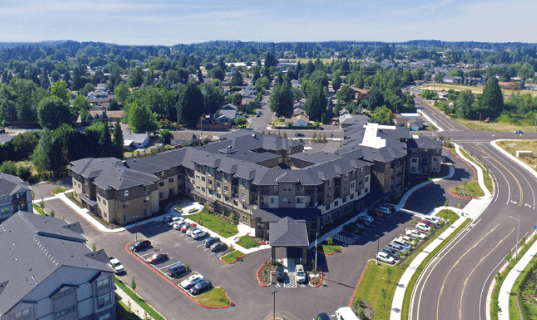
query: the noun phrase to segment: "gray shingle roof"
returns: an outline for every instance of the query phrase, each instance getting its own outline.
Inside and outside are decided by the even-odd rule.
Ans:
[[[32,190],[28,183],[15,176],[3,173],[0,173],[0,196],[10,195],[18,192],[23,189],[28,190]]]
[[[85,240],[82,235],[74,231],[81,226],[71,225],[60,219],[35,215],[25,212],[19,211],[0,225],[0,255],[2,259],[2,272],[0,272],[0,284],[4,285],[0,292],[0,315],[5,314],[19,301],[46,279],[50,275],[63,266],[68,266],[77,268],[92,269],[99,271],[111,272],[110,268],[104,263],[90,256],[91,251],[85,244]]]
[[[309,245],[308,237],[307,233],[307,229],[305,221],[296,221],[289,217],[286,217],[277,222],[270,223],[269,236],[269,241],[271,246],[286,247],[304,247]]]

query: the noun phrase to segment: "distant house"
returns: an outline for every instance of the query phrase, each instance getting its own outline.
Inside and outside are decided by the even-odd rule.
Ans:
[[[105,122],[109,120],[109,118],[106,111],[89,111],[89,112],[86,118],[86,121],[90,121],[90,122],[94,121],[98,121]]]
[[[462,80],[463,79],[459,76],[444,76],[443,81],[444,83],[453,84],[460,84]]]
[[[354,125],[360,124],[364,125],[368,123],[369,123],[369,117],[365,115],[359,115],[344,114],[344,115],[339,117],[339,121],[340,125],[341,128],[345,128]]]
[[[308,126],[309,124],[309,117],[302,115],[298,115],[291,120],[293,120],[292,124],[294,125],[292,126]]]
[[[399,115],[396,115],[394,119],[394,123],[398,126],[403,127],[405,127],[412,131],[422,130],[424,127],[423,121],[420,119],[420,115],[416,113],[403,113]]]
[[[293,116],[304,115],[306,115],[306,112],[304,108],[304,104],[301,102],[295,102],[293,106]]]
[[[300,89],[301,87],[301,85],[299,81],[297,80],[291,80],[291,85],[293,88],[297,88]]]
[[[216,120],[217,124],[232,124],[237,116],[237,111],[238,113],[237,107],[231,104],[227,104],[220,109],[220,114],[217,118]]]
[[[146,148],[149,146],[150,142],[150,138],[149,133],[133,134],[129,133],[128,135],[124,133],[123,136],[124,142],[124,146],[131,150],[135,149]]]
[[[199,143],[199,139],[194,133],[187,131],[171,131],[171,132],[173,136],[171,141],[171,145],[186,145],[195,144]]]
[[[99,91],[95,90],[97,91],[92,91],[87,94],[88,99],[97,99],[104,98],[108,97],[108,92],[104,91]]]

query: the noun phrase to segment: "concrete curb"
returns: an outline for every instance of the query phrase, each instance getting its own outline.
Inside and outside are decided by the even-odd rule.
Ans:
[[[243,254],[243,255],[236,258],[236,259],[231,262],[227,262],[222,259],[222,258],[227,255],[225,255],[219,258],[219,260],[229,265],[230,265],[234,264],[237,260],[241,259],[247,255],[248,254]],[[234,251],[227,254],[230,254],[234,252],[238,250],[236,250]]]
[[[349,306],[350,307],[352,306],[352,302],[354,301],[357,290],[360,284],[367,269],[369,265],[369,263],[373,260],[369,260],[366,265],[366,266],[363,271],[360,277],[355,289],[352,297],[350,301]]]
[[[259,267],[256,273],[256,277],[258,282],[260,286],[265,287],[267,287],[271,285],[271,284],[266,285],[262,283],[259,277],[259,273],[261,269],[262,268],[266,265],[268,264],[272,264],[271,261],[267,261],[269,262],[266,262]]]

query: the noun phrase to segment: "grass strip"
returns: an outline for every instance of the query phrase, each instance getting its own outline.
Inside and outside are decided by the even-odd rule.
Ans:
[[[523,314],[527,312],[532,306],[534,309],[531,313],[535,315],[535,308],[531,298],[528,303],[522,299],[522,294],[521,289],[525,284],[528,280],[529,276],[534,272],[537,265],[537,258],[535,255],[530,262],[517,278],[513,286],[509,301],[509,310],[510,320],[520,320],[518,309],[516,305],[516,300],[519,299],[519,303],[521,310]],[[530,296],[534,296],[534,289],[529,288],[526,290],[531,292]],[[517,295],[513,295],[514,292]]]
[[[60,187],[54,189],[53,188],[52,193],[57,194],[62,193],[68,190],[68,189]]]
[[[154,319],[157,320],[165,320],[162,316],[151,307],[146,301],[141,298],[136,294],[124,283],[119,279],[116,277],[114,277],[114,283],[119,287],[130,297],[141,307]]]
[[[478,158],[476,161],[476,159],[473,155],[469,155],[465,150],[464,148],[460,148],[461,153],[468,159],[474,159],[476,164],[481,168],[483,172],[485,185],[491,194],[493,193],[493,184],[492,179],[488,170],[484,166]]]
[[[498,320],[499,305],[498,303],[499,291],[507,275],[524,255],[530,247],[534,244],[537,239],[534,235],[530,240],[530,241],[524,244],[521,251],[517,256],[517,258],[512,258],[509,262],[507,266],[501,273],[499,272],[495,275],[496,282],[492,292],[492,297],[490,302],[491,304],[490,308],[491,312],[490,316],[491,320]],[[523,238],[521,242],[525,239]]]
[[[324,254],[327,255],[333,254],[336,252],[340,251],[342,248],[341,246],[337,245],[322,245],[322,249]]]
[[[260,246],[260,243],[251,238],[251,236],[247,235],[240,237],[238,242],[236,243],[240,246],[246,249],[248,249]]]
[[[244,253],[238,250],[232,252],[227,254],[220,259],[230,264],[231,264],[241,257],[244,256]]]
[[[370,264],[365,272],[359,285],[355,293],[354,305],[360,300],[367,300],[372,306],[374,310],[374,318],[377,320],[389,320],[391,311],[391,307],[395,291],[398,283],[405,270],[420,252],[421,252],[445,230],[450,227],[453,223],[459,219],[459,216],[451,210],[445,209],[437,213],[437,216],[447,219],[446,223],[427,239],[424,242],[420,247],[414,250],[410,256],[406,259],[402,265],[398,266],[393,266]]]
[[[116,297],[116,306],[117,320],[140,320],[141,318],[134,313],[128,306]]]
[[[190,215],[186,217],[191,220],[209,229],[223,237],[228,238],[237,234],[238,234],[238,230],[237,225],[226,222],[216,216],[216,214],[210,214],[205,208],[202,211],[196,214]]]
[[[227,306],[231,303],[225,292],[224,288],[213,288],[213,289],[203,294],[196,297],[195,298],[198,302],[205,306],[214,308],[218,308]]]
[[[35,204],[33,204],[33,208],[43,216],[48,216],[48,214],[46,214],[42,208]]]
[[[458,234],[472,221],[468,218],[464,223],[459,226],[456,230],[428,255],[416,270],[408,284],[405,293],[402,309],[402,319],[408,319],[410,301],[413,289],[420,275],[424,269],[433,258]]]

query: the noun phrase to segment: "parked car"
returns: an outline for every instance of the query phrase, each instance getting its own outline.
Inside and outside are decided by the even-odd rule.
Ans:
[[[176,230],[180,230],[180,228],[184,225],[188,223],[185,221],[180,221],[182,222],[178,222],[174,223],[172,227]]]
[[[205,247],[212,247],[210,246],[217,242],[220,242],[220,239],[216,237],[210,237],[206,239],[205,240]]]
[[[187,290],[194,286],[197,282],[204,280],[204,277],[200,274],[196,274],[192,275],[187,279],[181,282],[180,285],[183,288]]]
[[[189,229],[194,228],[197,226],[197,225],[193,223],[192,224],[188,224],[188,223],[180,227],[180,231],[183,231],[181,232],[186,233]]]
[[[202,280],[198,282],[190,289],[190,293],[194,295],[197,295],[211,288],[212,287],[212,283],[208,280]]]
[[[364,224],[358,221],[354,221],[353,224],[357,227],[361,229],[365,229],[367,227]]]
[[[407,230],[406,231],[406,235],[413,238],[418,238],[423,239],[427,236],[426,235],[414,229],[409,229]]]
[[[392,241],[392,242],[396,244],[404,246],[407,250],[412,250],[415,248],[412,245],[399,238],[397,238]]]
[[[432,222],[428,220],[423,219],[423,220],[420,221],[420,223],[424,224],[430,227],[436,227],[436,225]]]
[[[418,223],[416,226],[416,229],[420,231],[427,232],[427,233],[431,232],[431,228],[427,225],[422,223]]]
[[[353,233],[355,234],[359,232],[361,230],[359,229],[350,223],[343,226],[342,230],[349,233]]]
[[[396,210],[397,212],[397,208],[396,205],[392,204],[384,204],[384,207],[388,207],[392,209],[394,213]]]
[[[399,252],[406,252],[410,250],[406,248],[406,247],[393,241],[387,246],[389,246],[395,249]]]
[[[371,217],[382,217],[385,213],[381,211],[380,211],[377,209],[371,209],[373,210],[368,210],[367,215]]]
[[[435,227],[438,227],[440,224],[440,219],[433,217],[424,217],[423,220],[431,222]]]
[[[395,211],[392,207],[388,207],[384,206],[385,207],[380,207],[379,210],[385,212],[385,213],[390,215],[391,214],[395,212]]]
[[[147,262],[151,264],[155,264],[156,263],[164,260],[168,258],[168,257],[167,253],[166,253],[159,252],[154,254],[146,260]]]
[[[172,220],[173,223],[178,223],[186,220],[185,219],[184,217],[173,217]]]
[[[168,275],[171,277],[179,277],[188,273],[189,269],[184,265],[180,263],[176,263],[168,267]]]
[[[151,246],[151,242],[148,240],[138,240],[140,241],[136,241],[133,245],[132,244],[129,248],[131,251],[136,252],[149,248]]]
[[[367,215],[362,215],[357,218],[363,221],[368,225],[372,223],[374,220],[373,218]]]
[[[400,238],[401,240],[406,242],[410,244],[411,245],[413,245],[415,238],[412,238],[408,236],[401,236]],[[419,242],[419,239],[418,240]]]
[[[514,133],[517,134],[523,134],[523,131],[521,130],[515,130]]]
[[[191,233],[193,234],[191,235],[193,239],[200,239],[207,235],[207,232],[202,230],[197,229],[199,230],[196,231]]]
[[[283,268],[282,267],[278,267],[276,270],[277,277],[276,275],[277,281],[283,282],[281,281],[284,281],[285,277],[285,273]]]
[[[296,135],[298,137],[304,137],[305,135],[303,133],[297,132]]]
[[[192,236],[193,232],[199,231],[201,230],[196,227],[192,227],[194,228],[191,228],[186,231],[186,235],[188,236]]]
[[[262,112],[260,111],[259,110],[256,116],[259,117],[262,115]]]
[[[163,220],[161,220],[165,223],[168,223],[172,221],[172,216],[170,215],[165,215],[164,217],[163,215]]]
[[[125,272],[123,266],[118,259],[113,257],[109,257],[109,261],[108,265],[114,270],[115,274],[120,274],[124,272]]]
[[[305,273],[303,265],[296,265],[297,281],[300,283],[305,283],[306,281],[306,273]]]
[[[216,242],[210,246],[210,250],[214,252],[216,252],[223,251],[227,249],[227,245],[225,243],[221,242]]]
[[[392,257],[388,254],[384,252],[378,252],[376,256],[381,261],[388,264],[395,264],[395,261],[393,257]]]
[[[395,258],[393,259],[399,259],[400,257],[400,256],[397,250],[388,246],[387,246],[383,248],[382,251],[390,255],[391,256]]]

